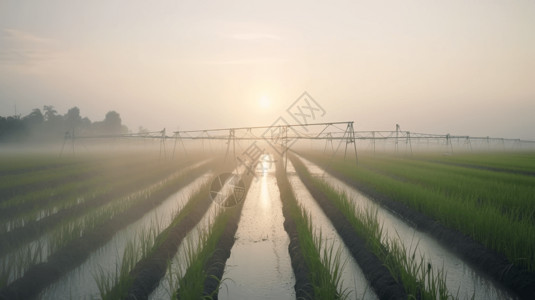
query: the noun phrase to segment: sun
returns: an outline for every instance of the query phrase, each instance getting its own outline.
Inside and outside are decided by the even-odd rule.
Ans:
[[[266,96],[262,96],[259,101],[260,106],[262,109],[266,109],[269,108],[270,104],[270,101],[268,97]]]

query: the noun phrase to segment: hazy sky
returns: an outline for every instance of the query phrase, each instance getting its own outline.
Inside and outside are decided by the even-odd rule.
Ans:
[[[394,130],[396,122],[405,131],[535,139],[535,0],[473,1],[291,1],[209,1],[75,0],[0,0],[0,116],[14,115],[15,104],[19,114],[26,115],[34,108],[52,104],[62,114],[75,105],[93,121],[101,121],[109,110],[116,110],[130,129],[137,132],[139,126],[155,130],[193,129],[271,124],[278,116],[285,116],[286,110],[303,91],[308,91],[327,113],[316,121],[355,121],[357,130]]]

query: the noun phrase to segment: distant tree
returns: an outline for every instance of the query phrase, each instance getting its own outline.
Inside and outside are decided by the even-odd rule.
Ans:
[[[32,139],[40,139],[43,137],[44,129],[43,130],[44,117],[40,109],[33,109],[31,113],[21,119],[24,127],[25,133],[23,134],[25,138]]]
[[[67,112],[64,117],[65,125],[67,130],[79,128],[82,124],[82,119],[80,115],[80,111],[78,107],[74,107],[70,109]]]
[[[45,119],[40,109],[33,109],[31,113],[24,117],[23,118],[23,122],[29,127],[34,127],[42,125]]]
[[[91,120],[89,118],[85,117],[81,120],[80,126],[82,129],[83,130],[89,130],[92,124]]]
[[[19,141],[23,140],[27,133],[26,128],[24,124],[18,115],[14,116],[9,116],[6,118],[0,118],[0,141]]]
[[[108,133],[119,133],[123,132],[122,121],[120,116],[117,112],[113,111],[109,111],[106,115],[104,120],[103,122],[103,126],[104,130]]]
[[[57,115],[57,112],[52,105],[44,105],[43,108],[44,112],[44,117],[45,121],[51,121],[55,119]]]
[[[57,112],[52,105],[46,105],[43,107],[44,115],[45,120],[43,124],[43,133],[42,137],[48,139],[48,141],[51,141],[63,138],[66,130],[65,129],[63,116],[57,114]]]
[[[42,110],[38,109],[34,109],[26,116],[22,118],[18,115],[4,117],[0,116],[0,142],[24,142],[28,141],[43,142],[55,142],[63,140],[66,132],[70,132],[73,128],[78,129],[74,135],[109,134],[129,133],[129,130],[122,122],[120,115],[115,111],[109,111],[105,116],[103,121],[92,123],[90,119],[86,117],[82,118],[78,107],[73,107],[64,115],[60,115],[52,105],[45,105]]]
[[[3,117],[0,116],[0,141],[4,141],[6,140],[8,135],[9,135],[8,121],[7,118]]]

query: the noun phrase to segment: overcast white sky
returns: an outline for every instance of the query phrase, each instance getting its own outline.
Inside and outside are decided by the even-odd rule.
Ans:
[[[116,110],[130,129],[136,132],[139,126],[155,130],[195,129],[221,127],[269,125],[286,110],[303,91],[308,91],[327,113],[319,121],[355,121],[357,130],[394,130],[396,122],[405,131],[535,139],[535,1],[463,1],[291,1],[153,1],[131,0],[84,1],[80,0],[0,0],[0,116],[13,115],[15,107],[24,116],[34,108],[52,105],[62,114],[75,105],[93,121],[103,120],[107,111]]]

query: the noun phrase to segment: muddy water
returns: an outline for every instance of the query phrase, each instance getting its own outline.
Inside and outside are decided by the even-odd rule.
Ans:
[[[125,248],[128,242],[138,237],[139,233],[144,229],[155,228],[160,232],[170,224],[174,215],[186,204],[190,196],[194,194],[196,190],[212,176],[213,174],[207,173],[168,198],[160,205],[135,222],[123,229],[118,231],[108,243],[96,251],[81,265],[77,268],[65,274],[61,279],[41,293],[39,299],[93,299],[100,298],[99,292],[95,277],[101,270],[107,274],[114,274],[117,265],[121,264]]]
[[[241,217],[236,234],[236,241],[231,251],[231,255],[226,264],[223,278],[224,282],[219,292],[219,299],[296,299],[294,290],[295,280],[288,251],[289,239],[283,227],[284,218],[282,212],[282,206],[274,172],[274,164],[265,163],[262,170],[252,182],[244,203]]]
[[[323,238],[327,241],[324,246],[329,246],[333,245],[335,249],[340,249],[341,253],[341,263],[345,264],[342,272],[341,279],[342,283],[341,290],[345,290],[349,292],[349,299],[378,299],[373,290],[369,285],[362,271],[353,257],[344,244],[342,240],[329,220],[320,207],[313,198],[295,172],[293,165],[288,160],[287,171],[289,180],[298,202],[303,207],[310,213],[313,224],[318,233],[320,230]]]
[[[431,262],[433,268],[439,269],[443,268],[447,275],[446,280],[446,285],[450,293],[457,298],[462,299],[508,299],[515,299],[512,295],[499,287],[488,278],[464,262],[457,256],[437,242],[433,237],[426,233],[417,230],[401,220],[389,211],[377,205],[370,199],[365,196],[355,189],[330,175],[318,166],[300,156],[301,161],[306,165],[310,173],[320,177],[332,186],[346,193],[361,209],[365,209],[370,206],[378,209],[378,221],[383,224],[384,232],[388,238],[395,239],[404,244],[411,254],[416,250],[416,257],[424,256],[426,261]]]
[[[197,249],[199,238],[204,230],[206,230],[211,227],[215,218],[219,214],[220,206],[213,201],[208,210],[204,215],[196,226],[185,237],[179,246],[176,254],[171,261],[171,265],[166,272],[165,276],[161,279],[160,283],[156,289],[149,295],[149,299],[155,300],[164,299],[170,299],[175,291],[177,291],[179,287],[178,282],[178,278],[182,278],[186,271],[189,265],[187,258],[188,249]]]

